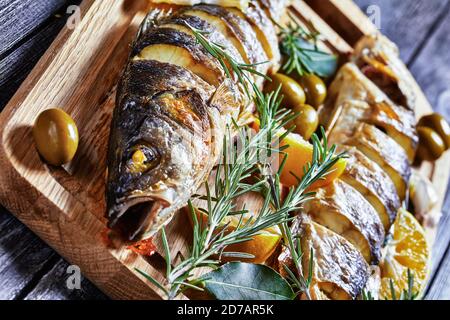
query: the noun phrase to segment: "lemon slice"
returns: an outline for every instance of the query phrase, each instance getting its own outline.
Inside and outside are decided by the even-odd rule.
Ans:
[[[208,4],[221,6],[226,7],[234,7],[239,9],[244,10],[248,8],[249,0],[153,0],[149,2],[157,3],[161,3],[178,5],[191,6],[202,3],[203,4]]]
[[[278,247],[282,238],[281,231],[278,226],[265,229],[261,232],[248,241],[231,245],[226,248],[225,252],[235,252],[248,254],[254,256],[251,258],[230,258],[222,257],[222,262],[226,262],[239,261],[257,264],[265,263],[272,255]],[[239,223],[240,219],[236,216],[229,216],[224,219],[223,224],[227,226],[227,232],[231,232],[235,230]],[[207,215],[197,210],[197,217],[200,223],[206,225],[208,219]],[[251,212],[244,219],[244,223],[250,218]],[[193,223],[191,214],[189,213],[191,223]]]
[[[395,296],[398,300],[404,290],[408,290],[408,269],[413,277],[413,288],[412,292],[420,297],[425,289],[429,271],[430,250],[425,237],[425,231],[412,214],[402,209],[399,213],[393,227],[393,236],[387,245],[385,256],[381,264],[381,279],[380,298],[390,300],[394,298],[392,295],[391,280],[395,291]]]

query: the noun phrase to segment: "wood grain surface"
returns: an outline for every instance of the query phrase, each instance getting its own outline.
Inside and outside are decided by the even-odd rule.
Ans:
[[[450,42],[448,32],[450,18],[448,11],[449,1],[438,0],[424,1],[362,1],[355,1],[365,10],[369,5],[378,4],[381,10],[382,32],[386,34],[400,45],[403,57],[410,67],[433,105],[441,112],[449,116],[449,104],[446,93],[449,88],[449,55],[445,53],[450,49]],[[2,210],[0,217],[0,261],[2,265],[0,273],[0,297],[8,299],[81,299],[106,298],[84,279],[81,292],[73,292],[65,287],[67,263],[63,260],[8,213]],[[54,13],[63,10],[69,4],[64,1],[40,1],[35,10],[30,10],[32,1],[0,1],[0,107],[5,105],[32,67],[41,56],[64,24],[64,18],[54,18]],[[448,217],[449,200],[444,207],[445,213],[436,245],[434,263],[435,276],[429,291],[429,298],[450,298],[450,281],[447,274],[450,268],[450,257],[448,252],[450,219]],[[20,18],[29,20],[26,26],[18,24]]]

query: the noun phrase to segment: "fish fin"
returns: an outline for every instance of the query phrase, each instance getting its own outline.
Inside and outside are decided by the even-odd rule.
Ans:
[[[142,22],[138,32],[136,38],[135,42],[139,41],[142,36],[144,35],[151,29],[158,25],[160,21],[172,15],[173,11],[172,9],[168,10],[160,9],[152,9],[147,15]]]

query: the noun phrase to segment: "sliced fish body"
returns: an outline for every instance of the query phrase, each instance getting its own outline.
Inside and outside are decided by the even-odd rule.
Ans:
[[[378,263],[381,255],[381,249],[385,235],[384,228],[377,213],[361,194],[352,187],[337,179],[331,186],[318,190],[313,200],[307,202],[304,206],[303,211],[310,216],[313,221],[335,232],[343,237],[353,244],[362,254],[368,263]]]
[[[340,146],[338,152],[346,152],[347,156],[347,164],[345,172],[341,177],[341,180],[355,188],[376,210],[387,233],[396,217],[398,210],[401,205],[400,200],[397,194],[395,186],[387,174],[375,163],[354,147]]]
[[[245,12],[235,9],[228,9],[236,15],[246,20],[250,23],[254,30],[259,42],[261,43],[270,62],[269,68],[270,73],[276,73],[280,67],[281,57],[275,25],[267,15],[267,14],[261,7],[257,1],[251,3],[249,7]]]
[[[230,56],[237,61],[241,63],[245,63],[243,59],[239,52],[230,40],[230,39],[226,37],[214,27],[206,21],[203,20],[195,16],[178,13],[171,17],[162,21],[159,27],[162,28],[170,28],[177,29],[188,34],[193,37],[195,37],[189,27],[189,26],[193,27],[204,32],[204,36],[208,38],[208,40],[217,44],[221,45]]]
[[[354,137],[347,140],[347,145],[352,145],[356,147],[372,160],[382,167],[385,172],[390,176],[396,186],[397,192],[402,202],[406,197],[406,192],[410,177],[411,177],[411,168],[406,154],[403,150],[395,141],[390,138],[380,130],[373,126],[365,124],[362,124],[357,130]]]
[[[266,11],[273,21],[280,23],[280,21],[284,14],[287,7],[293,1],[291,0],[258,0],[261,5]]]
[[[231,104],[221,110],[209,102],[216,89],[184,68],[156,61],[132,61],[127,68],[119,85],[116,108],[114,112],[108,157],[109,171],[107,192],[108,214],[111,227],[118,227],[129,240],[137,240],[152,234],[171,219],[174,212],[185,204],[215,164],[220,150],[216,139],[223,135],[223,122],[220,114],[228,112]]]
[[[316,223],[311,221],[306,217],[297,217],[293,224],[292,230],[294,235],[299,236],[303,254],[302,259],[303,274],[307,276],[310,274],[310,253],[313,249],[313,260],[312,281],[310,293],[312,299],[319,300],[325,300],[329,299],[338,300],[345,300],[354,299],[359,295],[366,284],[369,277],[369,267],[361,253],[346,239],[324,227]],[[280,265],[285,265],[292,268],[292,260],[289,252],[286,248],[280,256],[279,261]]]
[[[364,36],[356,45],[353,55],[351,59],[355,62],[367,77],[376,84],[379,88],[385,92],[387,96],[398,105],[402,106],[408,110],[415,111],[416,101],[416,97],[413,85],[414,81],[411,74],[399,57],[399,51],[395,44],[385,37],[380,34]]]
[[[251,25],[244,19],[232,13],[229,9],[217,6],[200,5],[189,8],[180,10],[183,14],[196,16],[208,22],[215,27],[226,37],[230,39],[238,50],[246,63],[259,64],[256,68],[258,71],[264,74],[268,71],[269,67],[268,63],[269,60]],[[264,81],[262,77],[258,77],[254,80],[261,86]]]
[[[331,144],[354,146],[382,168],[389,176],[393,181],[402,202],[405,199],[407,186],[411,175],[411,169],[408,157],[404,149],[386,134],[372,125],[359,121],[361,115],[367,107],[366,103],[358,101],[352,101],[342,105],[341,115],[328,136]]]
[[[414,112],[397,105],[390,100],[385,94],[362,73],[354,63],[348,63],[340,69],[335,80],[330,87],[329,93],[332,98],[328,100],[327,110],[334,109],[330,114],[334,114],[342,105],[348,101],[359,101],[366,102],[368,105],[360,105],[360,107],[364,106],[366,110],[359,115],[359,121],[365,122],[372,124],[381,128],[392,138],[407,152],[410,163],[413,162],[418,144],[418,135],[416,129],[416,120]]]
[[[363,292],[367,293],[368,294],[370,293],[373,299],[376,300],[380,300],[379,294],[381,286],[381,271],[379,266],[370,266],[370,275],[367,282]]]
[[[206,52],[206,51],[195,39],[195,38],[177,30],[169,28],[156,28],[145,34],[133,49],[133,54],[135,60],[156,60],[161,62],[165,62],[178,65],[190,69],[208,83],[217,87],[226,79],[226,77],[217,60]]]

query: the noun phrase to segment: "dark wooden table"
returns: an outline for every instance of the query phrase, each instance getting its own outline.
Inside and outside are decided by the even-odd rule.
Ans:
[[[413,72],[435,109],[450,118],[450,0],[355,0],[364,11],[374,5],[381,10],[381,30],[399,45],[404,60]],[[37,237],[6,210],[0,206],[0,299],[104,299],[108,298],[86,279],[82,279],[81,290],[69,290],[66,284],[68,263]],[[4,107],[33,67],[49,46],[65,23],[68,6],[80,1],[52,0],[0,0],[0,110]],[[450,197],[447,196],[439,233],[433,254],[433,267],[431,284],[427,292],[427,299],[450,299]]]

